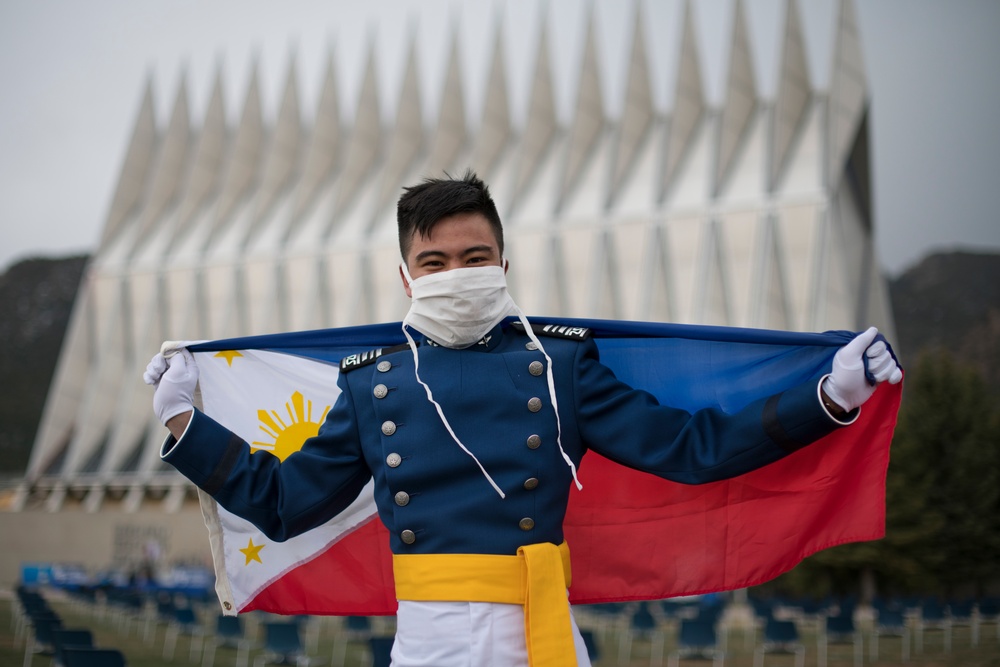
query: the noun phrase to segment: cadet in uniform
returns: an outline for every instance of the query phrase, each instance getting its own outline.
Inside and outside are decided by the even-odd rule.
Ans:
[[[530,325],[506,292],[502,226],[485,184],[470,172],[460,179],[428,180],[405,191],[398,204],[403,286],[412,302],[403,325],[408,344],[351,355],[341,361],[340,395],[317,435],[281,464],[275,457],[251,456],[248,444],[191,406],[198,371],[186,349],[168,359],[158,354],[147,368],[146,381],[155,385],[154,409],[171,432],[160,455],[230,511],[254,523],[271,538],[280,541],[321,525],[349,505],[372,477],[379,516],[389,531],[399,606],[393,664],[399,667],[465,665],[587,665],[590,661],[565,597],[571,569],[562,524],[577,466],[588,449],[628,466],[679,482],[697,484],[735,476],[767,464],[851,422],[874,389],[866,380],[862,355],[878,381],[899,382],[902,373],[872,328],[837,352],[830,374],[749,405],[734,415],[709,408],[692,414],[660,404],[649,394],[622,384],[602,362],[587,329]]]

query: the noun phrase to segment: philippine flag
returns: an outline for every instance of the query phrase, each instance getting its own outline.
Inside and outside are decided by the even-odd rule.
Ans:
[[[564,530],[573,558],[572,603],[584,603],[662,598],[734,589],[762,583],[786,571],[815,551],[848,542],[878,539],[884,535],[886,470],[902,385],[881,385],[855,423],[762,469],[728,480],[693,487],[624,468],[590,451],[579,469],[583,490],[572,489]],[[388,535],[378,520],[371,486],[344,512],[320,527],[282,543],[272,542],[249,523],[229,513],[204,494],[200,497],[215,560],[218,594],[225,614],[259,609],[286,614],[384,615],[396,613]],[[651,392],[663,403],[693,411],[711,405],[731,412],[759,397],[777,393],[828,369],[836,350],[855,335],[850,332],[809,333],[593,320],[535,320],[531,322],[590,328],[606,365],[623,381]],[[214,341],[190,346],[199,369],[203,411],[244,439],[257,456],[289,457],[317,430],[337,397],[338,361],[346,355],[403,342],[399,323]]]

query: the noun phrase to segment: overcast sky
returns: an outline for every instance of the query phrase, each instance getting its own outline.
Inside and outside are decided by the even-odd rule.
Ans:
[[[619,112],[635,4],[627,0],[385,0],[363,3],[352,0],[87,0],[0,0],[0,272],[19,259],[93,251],[99,238],[144,88],[151,79],[159,125],[163,125],[182,80],[187,86],[193,123],[199,125],[214,76],[223,73],[227,113],[235,120],[255,61],[260,69],[265,115],[272,117],[290,67],[296,67],[303,113],[309,123],[328,56],[335,62],[344,120],[351,118],[365,60],[375,46],[382,108],[393,114],[410,38],[416,34],[424,106],[433,115],[452,33],[457,25],[470,118],[479,118],[496,23],[502,21],[514,121],[523,119],[540,25],[548,20],[560,116],[569,116],[588,13],[596,15],[606,105],[611,115]],[[1000,3],[996,0],[856,0],[871,96],[877,249],[884,270],[895,276],[930,252],[957,248],[1000,252],[1000,131],[996,124],[1000,114]],[[641,0],[656,103],[662,112],[671,106],[681,0]],[[721,99],[734,0],[695,0],[694,9],[710,103]],[[786,0],[745,0],[759,87],[765,96],[774,92]],[[803,17],[813,86],[826,88],[837,0],[797,0]]]

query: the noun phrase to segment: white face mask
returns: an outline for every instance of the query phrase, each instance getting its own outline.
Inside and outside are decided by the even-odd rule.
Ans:
[[[412,303],[402,324],[415,328],[436,343],[448,348],[461,349],[475,344],[508,315],[520,312],[507,291],[504,267],[498,266],[461,268],[424,275],[416,279],[411,278],[404,263],[401,267],[412,293]]]

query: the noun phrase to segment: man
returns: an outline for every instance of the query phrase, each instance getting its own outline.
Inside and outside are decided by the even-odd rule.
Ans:
[[[168,359],[158,354],[147,368],[146,381],[156,385],[153,408],[171,432],[160,455],[233,513],[251,521],[274,540],[282,540],[320,525],[345,508],[373,477],[379,515],[389,532],[399,607],[393,665],[588,665],[589,659],[568,605],[569,551],[563,540],[562,523],[577,467],[588,448],[622,464],[683,483],[703,483],[738,475],[774,461],[851,422],[875,388],[866,379],[865,362],[877,381],[899,382],[902,374],[883,342],[872,343],[877,332],[872,328],[838,351],[829,374],[754,403],[731,415],[709,408],[692,414],[659,404],[651,395],[624,385],[602,363],[586,331],[534,331],[506,291],[502,225],[486,186],[471,172],[461,179],[428,180],[406,190],[398,205],[402,284],[412,303],[402,325],[408,344],[344,358],[338,382],[341,392],[318,434],[282,463],[273,457],[251,456],[247,444],[192,406],[198,371],[186,349]]]

